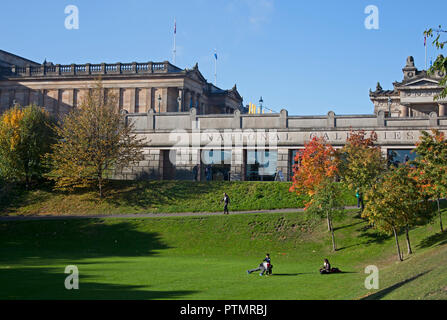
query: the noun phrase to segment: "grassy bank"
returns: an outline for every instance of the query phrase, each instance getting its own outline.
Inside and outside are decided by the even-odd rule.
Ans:
[[[105,198],[99,201],[96,190],[84,190],[73,193],[56,192],[49,187],[28,191],[18,187],[5,189],[4,195],[0,197],[0,211],[2,215],[37,215],[42,214],[67,215],[74,214],[78,215],[89,214],[150,213],[193,212],[214,212],[223,210],[221,200],[225,191],[231,198],[230,210],[235,211],[292,208],[299,208],[304,207],[304,197],[299,198],[295,194],[288,191],[291,184],[282,182],[202,182],[180,181],[113,181],[107,186]],[[345,197],[347,205],[355,205],[355,197],[346,190]]]
[[[316,221],[302,213],[229,215],[225,216],[179,217],[136,219],[92,219],[21,221],[0,222],[0,299],[259,299],[447,299],[447,267],[444,262],[447,258],[447,233],[440,234],[436,223],[416,228],[410,232],[415,252],[401,263],[396,261],[394,239],[377,233],[366,227],[365,222],[357,217],[357,212],[351,211],[346,218],[335,222],[338,252],[330,253],[330,238],[324,221]],[[247,276],[246,270],[257,266],[266,252],[270,252],[275,274],[269,277],[261,277],[255,273]],[[380,289],[367,291],[364,286],[364,268],[371,264],[378,265],[380,272]],[[77,265],[80,273],[80,290],[65,290],[65,265]],[[346,273],[322,276],[317,272],[325,257]],[[404,236],[400,237],[401,245],[405,251]]]

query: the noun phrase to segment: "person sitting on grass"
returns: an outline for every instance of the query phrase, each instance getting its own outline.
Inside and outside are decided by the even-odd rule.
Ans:
[[[262,272],[258,275],[263,276],[265,272],[266,275],[271,275],[272,273],[272,269],[273,267],[271,263],[270,255],[267,253],[265,258],[261,264],[256,268],[255,269],[247,270],[247,273],[250,274],[253,272],[257,271],[261,271]]]
[[[329,259],[324,259],[324,263],[322,269],[321,267],[319,271],[320,273],[321,274],[338,273],[342,272],[337,268],[331,268],[331,266],[328,260]]]

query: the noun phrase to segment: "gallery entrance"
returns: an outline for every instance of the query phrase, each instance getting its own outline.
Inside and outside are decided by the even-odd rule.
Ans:
[[[163,180],[175,180],[176,176],[176,169],[174,164],[172,163],[175,163],[176,152],[172,152],[171,157],[174,158],[170,160],[170,150],[161,150],[160,154],[161,160],[160,158],[160,162],[162,166],[161,171],[161,175]]]
[[[231,161],[231,150],[216,150],[212,149],[210,150],[202,150],[201,155],[201,176],[203,181],[230,181]]]

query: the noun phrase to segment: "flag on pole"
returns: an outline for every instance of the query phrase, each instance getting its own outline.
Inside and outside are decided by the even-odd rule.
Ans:
[[[174,21],[174,34],[176,34],[176,18]]]
[[[217,86],[217,51],[215,48],[214,58],[215,56],[215,72],[214,74],[215,78],[214,85]]]

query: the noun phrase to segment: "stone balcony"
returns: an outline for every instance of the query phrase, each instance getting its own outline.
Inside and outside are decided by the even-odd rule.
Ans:
[[[166,61],[163,62],[153,62],[139,63],[135,62],[129,63],[122,63],[108,64],[104,63],[98,64],[90,64],[90,63],[78,65],[79,64],[62,65],[58,64],[54,65],[47,64],[38,66],[32,66],[20,67],[14,65],[10,67],[0,67],[0,76],[11,78],[30,77],[52,77],[75,76],[90,76],[113,75],[151,74],[164,73],[174,73],[181,72],[182,70]]]

